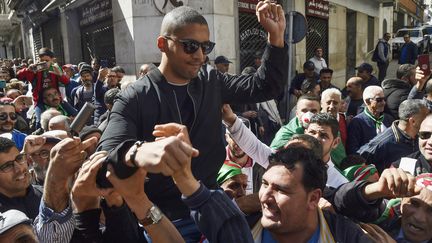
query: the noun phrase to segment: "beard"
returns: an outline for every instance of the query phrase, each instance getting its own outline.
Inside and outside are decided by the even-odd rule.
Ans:
[[[14,123],[6,122],[0,125],[0,134],[3,133],[8,133],[13,131],[14,127]]]

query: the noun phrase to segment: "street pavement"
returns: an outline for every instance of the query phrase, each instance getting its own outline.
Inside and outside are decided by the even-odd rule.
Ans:
[[[396,78],[396,73],[397,69],[399,66],[398,61],[397,59],[393,59],[390,63],[388,68],[386,78],[384,79],[395,78]],[[432,56],[430,53],[429,56],[430,62],[432,65]],[[378,74],[376,71],[375,76],[378,76]]]

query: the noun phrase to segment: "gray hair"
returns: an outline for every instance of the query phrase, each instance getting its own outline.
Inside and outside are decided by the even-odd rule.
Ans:
[[[41,114],[41,119],[40,123],[42,128],[44,131],[48,131],[48,127],[50,119],[51,119],[56,116],[61,115],[61,113],[55,109],[51,108],[49,109],[48,109]]]
[[[367,99],[375,98],[374,97],[374,96],[376,93],[383,92],[383,89],[379,86],[373,85],[371,86],[366,87],[363,93],[363,99],[365,103]]]
[[[417,99],[410,99],[403,101],[400,105],[398,111],[399,119],[405,121],[406,121],[413,116],[420,113],[423,109],[427,109],[427,107],[425,101]]]
[[[342,98],[342,93],[336,88],[329,88],[325,90],[324,90],[321,95],[321,102],[322,102],[324,98],[330,96],[335,95],[339,97],[341,100]]]
[[[70,122],[68,117],[63,115],[59,115],[54,117],[49,120],[49,125],[56,124],[60,124],[64,123],[64,124],[66,131],[69,131],[70,129]]]

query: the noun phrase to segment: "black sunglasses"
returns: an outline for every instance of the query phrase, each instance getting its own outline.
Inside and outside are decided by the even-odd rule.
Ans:
[[[16,120],[17,118],[17,116],[15,112],[5,113],[7,112],[3,112],[1,113],[0,114],[0,121],[6,121],[8,117],[9,116],[11,120]]]
[[[378,97],[376,98],[370,98],[370,99],[375,101],[379,103],[386,101],[385,100],[385,98],[383,97]]]
[[[431,136],[432,132],[428,132],[424,131],[423,132],[419,132],[419,138],[422,139],[429,139]]]
[[[183,48],[184,52],[188,54],[192,54],[194,53],[201,47],[202,50],[205,55],[208,55],[213,49],[215,45],[215,43],[210,41],[203,42],[199,42],[195,40],[188,39],[176,40],[168,36],[164,36],[165,39],[171,40],[175,42],[179,42],[183,44]]]

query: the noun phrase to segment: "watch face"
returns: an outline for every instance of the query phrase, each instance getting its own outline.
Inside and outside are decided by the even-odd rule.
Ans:
[[[158,223],[161,219],[163,215],[163,214],[160,210],[160,209],[155,206],[154,206],[149,210],[151,211],[151,215],[150,216],[153,221],[153,223]]]

